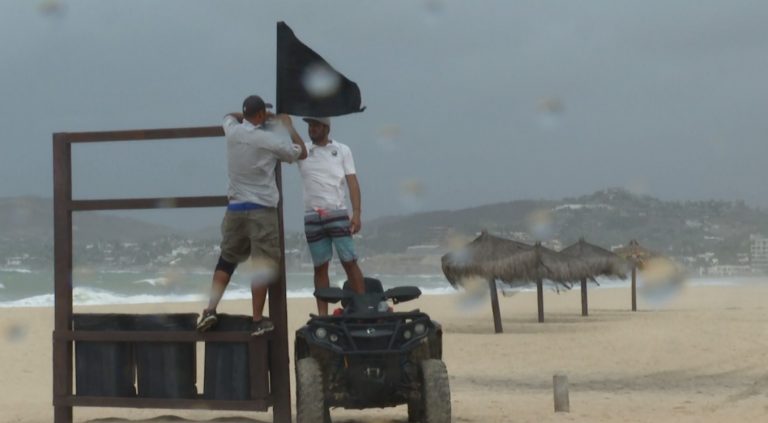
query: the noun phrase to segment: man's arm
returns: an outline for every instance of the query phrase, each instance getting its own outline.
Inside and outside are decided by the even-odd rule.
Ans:
[[[232,112],[234,113],[229,113],[224,117],[228,116],[232,116],[238,123],[242,123],[243,121],[243,114],[238,112]]]
[[[346,174],[346,180],[350,196],[350,201],[352,205],[352,214],[350,224],[350,229],[352,234],[358,233],[361,229],[361,192],[356,174]]]
[[[307,156],[307,152],[306,148],[305,143],[301,137],[296,131],[292,124],[292,121],[290,116],[286,114],[280,114],[276,116],[280,121],[285,128],[289,133],[292,143],[300,147],[301,152],[297,160],[304,160]]]

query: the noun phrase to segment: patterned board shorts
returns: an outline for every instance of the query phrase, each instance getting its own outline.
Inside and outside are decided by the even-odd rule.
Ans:
[[[276,267],[280,260],[280,253],[278,219],[276,208],[262,208],[257,210],[235,211],[227,210],[221,225],[222,238],[221,247],[221,257],[226,261],[232,263],[242,263],[250,257],[255,262],[259,262]]]
[[[306,212],[304,218],[306,237],[314,266],[317,267],[331,260],[333,254],[332,247],[334,247],[341,262],[350,262],[357,259],[350,230],[350,220],[346,209],[319,212],[317,211]]]

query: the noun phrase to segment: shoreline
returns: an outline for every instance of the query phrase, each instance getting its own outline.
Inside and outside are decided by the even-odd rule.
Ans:
[[[128,295],[106,291],[88,286],[75,287],[74,304],[78,306],[89,306],[131,304],[136,305],[166,303],[192,303],[203,301],[207,295],[204,291],[192,292],[169,292],[161,287],[152,287],[142,294]],[[667,285],[676,291],[687,286],[715,286],[768,285],[768,277],[724,277],[710,278],[700,277],[688,279],[680,285]],[[33,308],[43,308],[54,307],[54,294],[50,292],[8,301],[0,301],[0,309]],[[587,286],[590,294],[596,290],[613,289],[629,289],[631,280],[607,279],[598,279],[599,286],[591,282]],[[423,296],[461,294],[466,292],[460,288],[455,290],[445,279],[441,286],[420,286]],[[410,275],[410,280],[417,283],[391,284],[396,278],[391,275],[370,275],[382,279],[386,287],[405,285],[418,285],[419,279],[428,280],[440,280],[444,275]],[[224,299],[228,301],[250,300],[250,290],[246,287],[240,286],[234,281],[225,293]],[[508,287],[499,282],[500,296],[512,296],[528,292],[535,292],[536,288],[534,284],[528,284],[524,286]],[[309,285],[287,289],[287,299],[312,298],[313,288]],[[574,283],[570,290],[560,288],[559,292],[580,291],[579,283]],[[638,277],[638,295],[642,294],[645,288],[642,278]],[[555,285],[545,281],[545,292],[555,290]]]

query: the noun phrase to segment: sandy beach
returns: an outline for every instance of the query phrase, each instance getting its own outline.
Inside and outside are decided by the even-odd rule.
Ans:
[[[469,310],[458,306],[461,294],[429,296],[397,306],[405,310],[418,308],[429,313],[444,326],[444,357],[450,376],[454,422],[705,422],[768,421],[768,279],[748,284],[684,287],[678,296],[660,308],[653,308],[639,295],[638,312],[631,312],[629,289],[594,288],[590,290],[590,317],[581,317],[579,290],[545,293],[545,324],[536,323],[535,291],[500,298],[504,334],[494,334],[488,301]],[[0,376],[0,422],[52,422],[51,389],[51,334],[53,326],[53,308],[1,308],[0,313]],[[220,421],[271,422],[271,414],[222,411],[152,410],[75,407],[74,416],[76,422],[139,421],[162,416],[175,416],[196,421]],[[334,422],[407,422],[405,406],[390,409],[357,411],[332,410]],[[76,307],[76,312],[119,312],[142,313],[198,312],[202,305],[177,303],[122,306]],[[570,413],[553,413],[552,376],[557,373],[566,373],[570,383]],[[289,299],[289,325],[291,331],[303,324],[314,307],[314,299]],[[219,312],[249,314],[248,301],[224,301]],[[201,366],[202,349],[200,345],[198,362]]]

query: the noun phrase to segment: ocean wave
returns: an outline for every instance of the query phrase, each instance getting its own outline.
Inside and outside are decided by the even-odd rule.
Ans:
[[[30,269],[24,268],[10,268],[0,267],[0,272],[17,273],[21,273],[28,274],[34,272]]]
[[[138,295],[121,295],[105,290],[87,287],[76,287],[73,291],[73,304],[78,306],[93,305],[138,304],[144,304],[186,302],[199,302],[205,300],[204,296],[200,294],[177,294],[155,295],[142,294]],[[0,307],[50,307],[54,305],[54,294],[42,294],[16,300],[0,302]]]
[[[173,294],[140,294],[134,295],[118,294],[108,290],[90,287],[75,287],[73,291],[73,304],[78,306],[97,305],[134,304],[174,303],[185,302],[202,302],[207,299],[206,295],[199,293]],[[0,301],[0,308],[27,307],[52,307],[54,303],[54,294],[46,293],[9,301]],[[223,300],[245,300],[251,298],[250,288],[230,286],[223,296]],[[314,290],[311,286],[294,289],[289,289],[286,293],[287,298],[312,298]],[[457,292],[453,287],[437,287],[421,288],[423,295],[447,295]]]
[[[149,278],[137,280],[132,282],[134,284],[147,284],[153,286],[163,286],[169,283],[169,279],[165,277],[159,277],[157,278]]]
[[[192,285],[183,292],[159,292],[155,294],[139,293],[134,294],[113,292],[107,289],[84,286],[77,286],[73,292],[73,304],[78,305],[101,305],[191,302],[204,302],[207,297],[207,290],[193,291]],[[725,278],[691,278],[684,283],[690,286],[727,286],[747,284],[768,284],[768,278],[753,277]],[[0,301],[0,307],[50,307],[54,305],[54,293],[45,293],[14,300]],[[455,289],[446,283],[437,284],[424,281],[413,285],[419,286],[424,296],[437,295],[448,295],[465,292],[462,288]],[[252,297],[248,283],[239,284],[233,281],[224,294],[223,300],[247,300]],[[287,298],[312,298],[314,289],[311,279],[287,290]],[[631,281],[599,278],[599,287],[589,282],[589,289],[628,289]],[[518,292],[535,291],[536,285],[531,283],[518,287],[509,287],[499,283],[504,295],[513,295]],[[163,277],[136,280],[133,284],[161,286]],[[6,297],[12,290],[6,281],[6,285],[0,284],[0,288]],[[407,283],[400,284],[385,284],[385,289],[401,285],[411,285]],[[332,286],[340,286],[344,280],[331,281]],[[642,279],[638,276],[638,288],[642,289],[644,284]],[[580,284],[576,283],[572,286],[574,291],[578,291]],[[553,289],[551,285],[546,283],[547,290]]]

